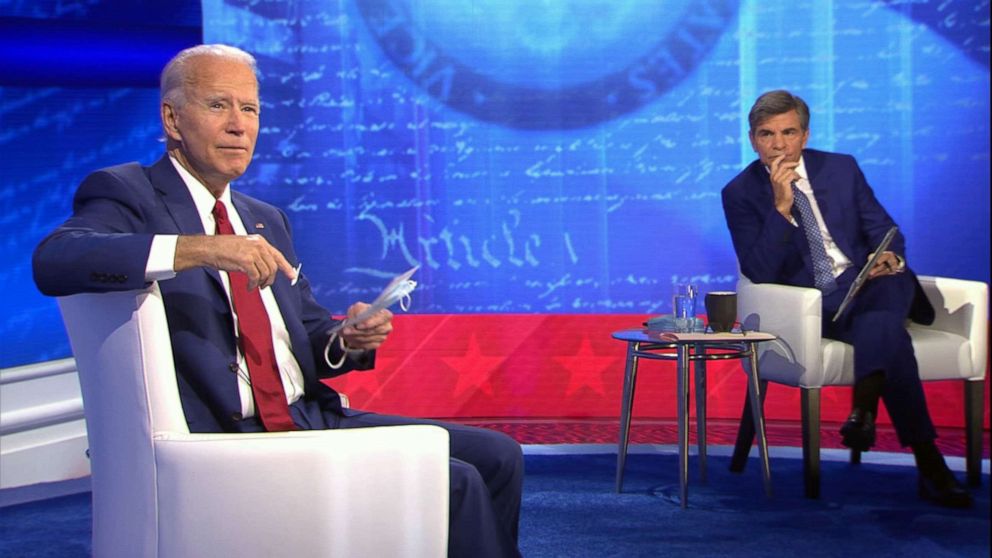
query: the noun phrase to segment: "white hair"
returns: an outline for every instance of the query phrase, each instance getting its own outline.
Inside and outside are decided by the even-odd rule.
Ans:
[[[185,92],[185,86],[189,80],[189,61],[194,58],[202,56],[207,56],[223,58],[244,63],[257,75],[257,62],[252,55],[236,47],[220,44],[204,44],[184,49],[170,60],[163,70],[160,79],[160,97],[162,102],[168,102],[177,108],[186,103]]]

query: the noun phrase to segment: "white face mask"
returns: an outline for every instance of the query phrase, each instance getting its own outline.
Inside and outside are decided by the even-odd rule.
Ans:
[[[370,306],[353,318],[345,318],[330,330],[331,339],[325,348],[325,360],[331,368],[338,368],[344,363],[345,355],[336,364],[330,361],[329,350],[333,343],[334,339],[343,328],[354,323],[361,323],[383,309],[388,308],[399,302],[400,308],[404,311],[408,310],[412,299],[411,294],[417,283],[409,278],[420,268],[416,266],[402,274],[395,277],[389,283],[370,305]],[[343,350],[343,341],[339,338]]]
[[[374,313],[383,308],[388,308],[399,301],[402,311],[408,311],[411,300],[410,293],[416,288],[417,282],[410,279],[414,272],[418,270],[420,266],[417,266],[394,278],[385,288],[371,305],[363,314],[369,312]]]

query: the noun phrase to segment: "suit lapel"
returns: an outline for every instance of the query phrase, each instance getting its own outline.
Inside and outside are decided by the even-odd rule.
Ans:
[[[752,163],[750,170],[753,179],[750,182],[754,191],[749,192],[749,197],[753,199],[762,207],[773,206],[774,202],[772,187],[769,174],[759,159]]]
[[[163,204],[175,223],[181,235],[201,235],[205,233],[201,219],[187,187],[166,154],[154,165],[150,169],[150,180],[158,193]],[[217,288],[224,294],[223,285],[218,271],[212,268],[202,268],[212,278]]]
[[[150,169],[150,179],[167,210],[179,229],[180,234],[204,234],[203,226],[190,193],[166,154]]]
[[[262,236],[271,243],[272,241],[267,225],[253,212],[244,195],[238,192],[232,190],[231,195],[232,203],[237,211],[246,230],[247,235],[258,234]]]

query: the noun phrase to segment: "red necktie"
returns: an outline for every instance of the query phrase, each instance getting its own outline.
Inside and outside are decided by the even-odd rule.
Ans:
[[[276,362],[272,338],[272,328],[258,289],[249,290],[247,274],[239,272],[229,272],[230,292],[236,314],[242,348],[248,367],[249,376],[257,413],[267,431],[285,431],[297,429],[290,415],[286,397]],[[217,234],[235,234],[224,205],[219,199],[213,209]]]

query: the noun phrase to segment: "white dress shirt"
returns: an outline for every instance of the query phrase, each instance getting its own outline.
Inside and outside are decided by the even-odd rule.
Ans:
[[[806,196],[808,200],[820,231],[826,253],[831,262],[833,275],[835,278],[842,274],[845,270],[853,265],[852,263],[837,246],[825,224],[809,181],[803,158],[801,157],[798,165],[795,170],[801,177],[796,183],[797,189]],[[793,218],[793,225],[798,225]]]

